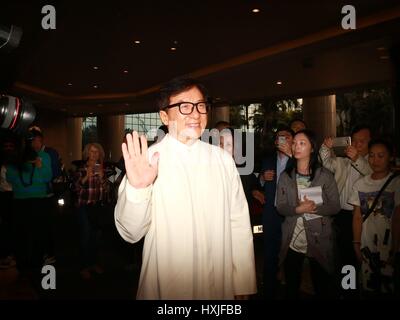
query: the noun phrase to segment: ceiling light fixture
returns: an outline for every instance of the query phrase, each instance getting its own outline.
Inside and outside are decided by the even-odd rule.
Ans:
[[[255,13],[259,13],[260,11],[260,9],[256,8],[252,9],[252,12]]]
[[[94,66],[93,68],[94,70],[98,70],[100,68],[98,66]]]
[[[136,44],[140,44],[142,42],[139,40],[135,40],[134,43]]]
[[[389,59],[389,56],[387,55],[383,55],[379,57],[381,58],[379,59],[385,60]]]
[[[71,86],[72,86],[72,83],[69,83],[66,85]]]
[[[128,74],[128,70],[124,70],[123,72],[124,74]]]
[[[94,85],[93,88],[97,89],[98,87],[98,85]]]
[[[276,84],[278,85],[282,85],[283,84],[282,81],[277,81]]]
[[[172,51],[176,51],[178,49],[175,47],[171,47],[170,50]]]

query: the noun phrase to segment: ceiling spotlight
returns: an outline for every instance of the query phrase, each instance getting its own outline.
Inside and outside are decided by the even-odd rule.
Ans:
[[[123,72],[124,74],[128,74],[128,70],[124,70]]]
[[[97,89],[98,87],[98,85],[93,85],[93,88]]]
[[[66,85],[71,86],[72,86],[72,83],[69,83]]]
[[[278,85],[282,85],[283,84],[282,81],[277,81],[276,84]]]
[[[171,47],[170,50],[172,51],[176,51],[178,49],[175,47]]]
[[[256,8],[252,9],[252,12],[255,13],[259,13],[260,11],[260,9]]]
[[[142,42],[139,40],[135,40],[134,43],[136,44],[140,44]]]
[[[98,66],[94,66],[93,68],[94,70],[98,70],[100,68]]]
[[[130,104],[129,103],[125,103],[125,106],[130,106]]]
[[[89,115],[93,115],[93,112],[90,112]]]
[[[379,59],[385,60],[389,59],[389,56],[387,55],[383,55],[379,57],[381,58]]]
[[[378,52],[379,51],[383,51],[387,49],[386,48],[382,46],[383,47],[377,47]]]

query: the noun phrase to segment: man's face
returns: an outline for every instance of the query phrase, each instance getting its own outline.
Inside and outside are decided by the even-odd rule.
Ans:
[[[289,147],[291,147],[293,142],[293,138],[291,134],[289,132],[285,131],[278,131],[276,135],[275,144],[277,147],[280,143],[281,145],[283,142],[287,143]]]
[[[353,134],[352,139],[352,147],[353,145],[361,156],[364,156],[368,154],[368,143],[369,143],[371,139],[370,132],[368,129],[363,129]]]
[[[32,143],[32,147],[36,152],[40,151],[43,145],[43,139],[44,138],[37,136],[33,138]]]
[[[195,107],[192,113],[188,115],[184,115],[180,113],[178,106],[160,111],[160,116],[163,123],[168,126],[169,134],[184,144],[191,144],[202,135],[207,123],[207,114],[199,114]],[[169,105],[181,102],[188,102],[195,103],[205,101],[203,95],[197,87],[193,87],[172,97],[170,97]]]

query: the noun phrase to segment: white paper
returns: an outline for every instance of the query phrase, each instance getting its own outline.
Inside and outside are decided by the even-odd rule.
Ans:
[[[321,186],[316,186],[318,187],[313,187],[301,189],[299,189],[299,197],[301,201],[304,201],[304,196],[306,196],[308,200],[312,200],[317,206],[323,204],[322,194],[322,190]]]
[[[316,186],[318,187],[313,187],[301,189],[299,189],[299,197],[303,202],[304,200],[304,196],[306,196],[308,200],[312,200],[318,206],[323,204],[322,194],[322,190],[321,186]],[[308,213],[306,213],[303,215],[306,220],[310,220],[318,218],[321,218],[321,216],[316,214]]]

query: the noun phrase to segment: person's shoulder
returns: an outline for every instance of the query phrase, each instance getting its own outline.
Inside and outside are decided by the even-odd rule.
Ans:
[[[39,151],[38,154],[38,156],[42,158],[43,161],[43,159],[51,161],[50,160],[50,156],[47,152],[43,151]]]
[[[58,154],[57,150],[51,147],[45,146],[44,151],[45,152],[51,154]]]
[[[334,173],[328,169],[322,166],[318,168],[317,171],[321,176],[321,177],[329,179],[334,179]]]

